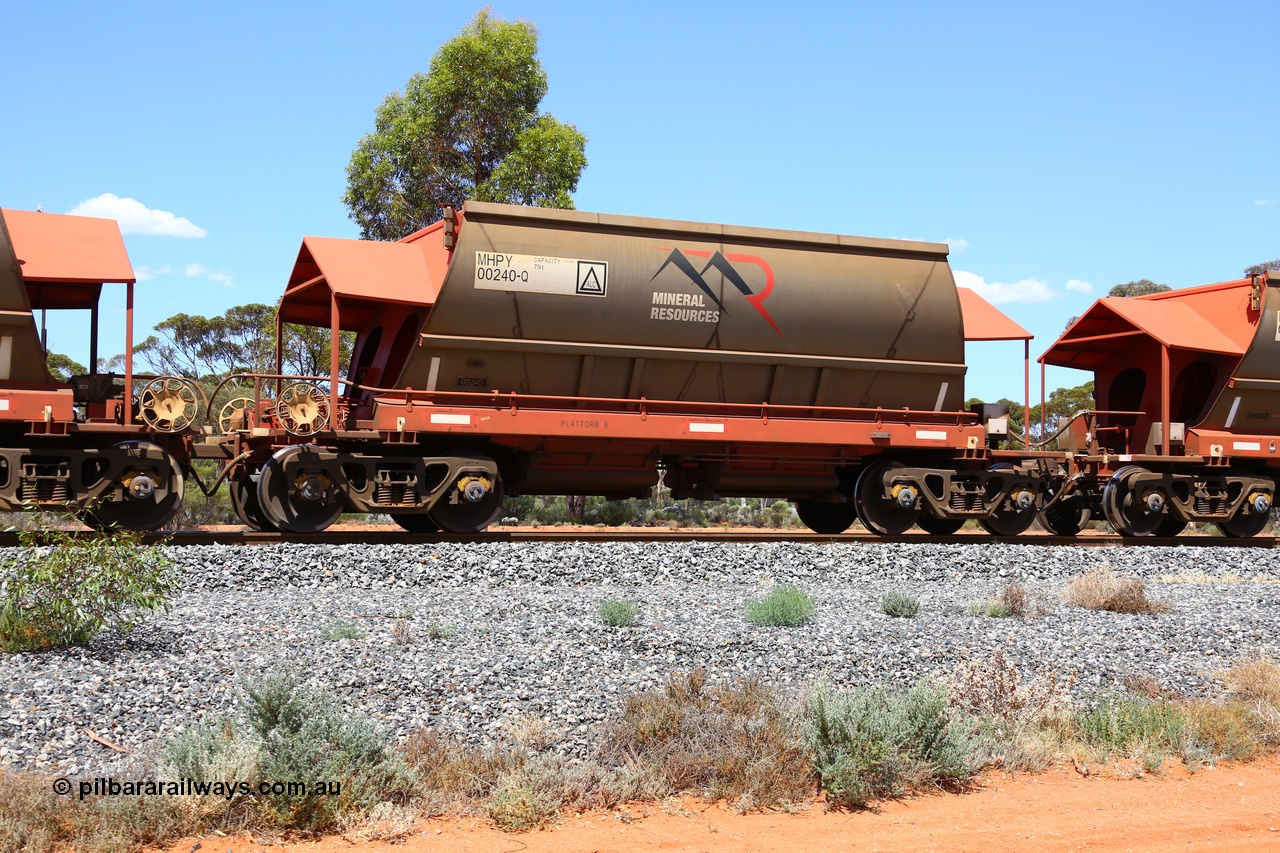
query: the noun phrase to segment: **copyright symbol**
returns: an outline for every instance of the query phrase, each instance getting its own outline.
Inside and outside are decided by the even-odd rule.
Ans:
[[[68,778],[57,778],[52,784],[53,793],[60,795],[70,795],[72,788],[72,784]]]

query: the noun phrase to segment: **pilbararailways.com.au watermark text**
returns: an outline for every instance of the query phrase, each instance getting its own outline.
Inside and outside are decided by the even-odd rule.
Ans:
[[[113,777],[100,777],[75,783],[64,777],[54,780],[52,787],[55,794],[69,797],[75,790],[80,800],[90,797],[129,796],[215,796],[230,800],[237,796],[279,796],[302,797],[339,796],[343,784],[339,781],[319,781],[311,783],[296,781],[265,781],[254,783],[243,781],[199,781],[189,778],[171,781],[157,780],[118,780]]]

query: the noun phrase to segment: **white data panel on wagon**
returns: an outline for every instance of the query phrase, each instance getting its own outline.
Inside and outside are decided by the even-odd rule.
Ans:
[[[524,292],[571,296],[603,297],[607,296],[608,266],[607,261],[476,251],[475,289]]]

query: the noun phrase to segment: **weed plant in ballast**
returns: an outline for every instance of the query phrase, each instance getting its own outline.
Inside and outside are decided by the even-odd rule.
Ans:
[[[1138,577],[1115,575],[1110,566],[1105,564],[1095,567],[1085,574],[1072,579],[1062,592],[1062,599],[1069,605],[1090,609],[1132,614],[1155,614],[1167,612],[1171,609],[1166,603],[1150,599],[1146,595],[1144,581]]]
[[[605,625],[611,627],[627,627],[633,625],[639,613],[639,607],[632,601],[621,599],[610,599],[599,603],[597,610],[598,616]]]
[[[362,639],[365,635],[355,623],[347,620],[340,620],[325,626],[322,633],[326,641],[333,642],[346,639],[355,640]]]
[[[910,594],[898,591],[892,591],[883,597],[881,603],[882,612],[892,617],[909,618],[916,616],[920,607],[918,599]]]
[[[747,606],[745,616],[746,621],[756,626],[781,627],[791,627],[807,624],[814,614],[815,606],[812,600],[806,593],[794,586],[783,585],[775,588],[763,598],[750,601]]]
[[[80,538],[54,526],[42,529],[18,531],[21,547],[0,563],[0,648],[7,652],[29,651],[88,642],[108,627],[127,634],[139,625],[150,612],[166,609],[171,596],[181,587],[180,573],[158,547],[143,544],[139,533],[117,529],[106,530],[100,536]]]

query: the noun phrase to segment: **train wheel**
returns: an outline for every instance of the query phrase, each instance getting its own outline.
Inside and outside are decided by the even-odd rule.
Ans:
[[[161,528],[175,516],[181,507],[184,490],[183,476],[175,459],[160,446],[149,442],[127,441],[115,445],[111,450],[124,452],[129,457],[115,484],[124,493],[120,499],[98,503],[83,513],[82,518],[92,527],[101,529],[116,528],[138,531],[149,531]]]
[[[1037,518],[1045,529],[1054,535],[1063,536],[1075,536],[1087,525],[1091,518],[1091,511],[1088,507],[1073,503],[1059,503],[1048,507],[1037,514]]]
[[[1181,533],[1187,526],[1187,522],[1180,519],[1172,515],[1166,515],[1163,520],[1156,528],[1154,532],[1154,536],[1169,538],[1175,537]]]
[[[293,445],[277,451],[263,467],[259,476],[257,498],[263,517],[280,530],[297,533],[312,533],[322,531],[337,520],[345,507],[342,495],[326,469],[311,459],[316,451],[305,445]]]
[[[403,514],[397,513],[390,516],[403,530],[412,533],[426,534],[440,532],[440,527],[426,513],[412,514]]]
[[[1246,515],[1243,508],[1228,520],[1216,522],[1216,526],[1223,535],[1232,538],[1250,538],[1263,531],[1271,516],[1271,512],[1252,512]]]
[[[887,460],[883,460],[865,467],[859,475],[855,488],[855,505],[858,516],[868,530],[883,536],[899,535],[916,523],[921,513],[914,507],[914,501],[908,506],[901,505],[897,500],[887,499],[883,496],[883,476],[889,471],[903,466]]]
[[[1166,518],[1165,514],[1150,511],[1132,488],[1132,478],[1147,471],[1137,466],[1125,466],[1115,472],[1103,489],[1102,500],[1103,511],[1110,525],[1123,536],[1140,537],[1152,535]]]
[[[833,535],[842,533],[848,529],[857,518],[857,510],[852,502],[841,504],[807,500],[797,500],[795,504],[798,517],[810,530],[820,534]]]
[[[429,518],[445,532],[465,534],[480,532],[495,520],[500,513],[505,492],[500,476],[483,472],[468,471],[464,469],[447,494],[441,497],[430,510]],[[474,461],[491,462],[483,457],[471,456]]]
[[[275,530],[274,526],[264,515],[258,500],[258,485],[260,474],[249,474],[228,484],[231,504],[237,516],[244,525],[254,531]]]
[[[979,525],[993,536],[1013,537],[1024,533],[1036,519],[1037,513],[1034,503],[1024,509],[1013,504],[1012,494],[988,517],[979,519]],[[1013,466],[1005,463],[992,466],[992,470],[1013,470]]]
[[[960,518],[939,518],[922,512],[917,520],[916,525],[929,534],[939,536],[953,535],[964,525],[966,519]]]

